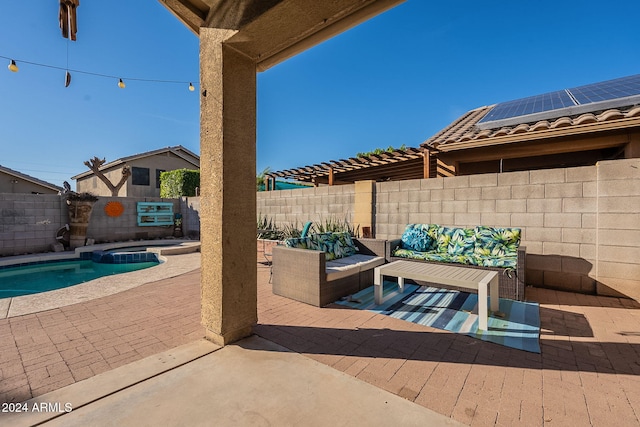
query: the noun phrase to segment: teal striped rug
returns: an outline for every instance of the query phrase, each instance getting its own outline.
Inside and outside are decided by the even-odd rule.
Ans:
[[[478,330],[478,317],[477,312],[478,294],[407,284],[403,294],[399,293],[397,283],[384,281],[384,302],[379,306],[375,305],[373,286],[335,303],[358,309],[366,310],[423,325],[467,335],[475,338],[518,349],[536,353],[540,353],[539,339],[540,327],[539,304],[531,302],[523,302],[500,298],[499,305],[500,317],[491,315],[488,321],[488,331]]]

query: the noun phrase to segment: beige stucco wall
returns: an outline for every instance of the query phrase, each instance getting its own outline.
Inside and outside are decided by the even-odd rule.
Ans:
[[[156,170],[168,171],[178,169],[187,169],[194,170],[199,169],[191,163],[171,153],[163,153],[156,155],[134,160],[126,163],[131,167],[149,168],[149,185],[133,185],[131,176],[126,183],[120,190],[118,196],[123,197],[160,197],[160,189],[156,187]],[[111,196],[111,192],[105,184],[93,174],[85,178],[78,179],[76,185],[76,192],[89,192],[101,196]],[[114,185],[120,181],[122,174],[122,165],[105,172],[105,174]]]

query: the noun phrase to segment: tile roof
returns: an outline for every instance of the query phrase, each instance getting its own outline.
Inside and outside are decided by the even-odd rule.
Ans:
[[[574,116],[563,116],[550,121],[544,120],[493,129],[481,129],[477,126],[478,122],[494,105],[479,108],[469,111],[445,128],[424,142],[420,146],[437,151],[450,151],[481,147],[500,144],[551,138],[569,135],[575,135],[617,129],[633,127],[640,127],[640,106],[636,105],[627,107],[590,112]]]
[[[0,172],[2,172],[33,183],[52,190],[57,191],[61,191],[64,189],[56,185],[39,179],[34,177],[14,170],[0,165]]]

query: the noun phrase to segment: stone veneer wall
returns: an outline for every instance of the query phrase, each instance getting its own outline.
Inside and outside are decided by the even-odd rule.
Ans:
[[[626,295],[640,301],[640,158],[599,162],[596,166],[478,175],[376,183],[374,198],[374,232],[376,238],[387,239],[399,238],[408,223],[437,223],[441,225],[466,226],[484,225],[523,228],[523,243],[527,248],[527,285],[606,295]],[[314,220],[318,212],[347,212],[352,216],[354,185],[258,193],[258,211],[281,222]],[[337,195],[342,191],[341,198],[330,199],[329,195]]]
[[[0,193],[0,256],[47,252],[51,251],[51,245],[56,242],[56,232],[68,222],[67,207],[63,197],[58,195],[43,195]],[[100,197],[93,209],[86,237],[94,239],[98,242],[109,241],[120,241],[161,238],[173,235],[173,226],[155,227],[138,227],[136,205],[137,201],[168,201],[174,203],[174,212],[180,212],[180,202],[176,199],[109,197]],[[125,207],[124,213],[119,217],[108,217],[104,211],[104,206],[111,200],[120,201]]]

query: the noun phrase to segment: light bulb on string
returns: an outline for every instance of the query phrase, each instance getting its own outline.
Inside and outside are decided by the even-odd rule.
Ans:
[[[122,79],[119,79],[118,86],[119,88],[124,89],[126,86]]]
[[[195,88],[191,82],[190,81],[188,89],[193,92],[195,89]]]
[[[65,87],[68,87],[70,85],[71,81],[71,75],[68,70],[67,70],[65,74]]]
[[[19,69],[17,65],[16,64],[15,60],[12,59],[10,62],[9,66],[8,64],[8,69],[13,72],[18,72]]]

